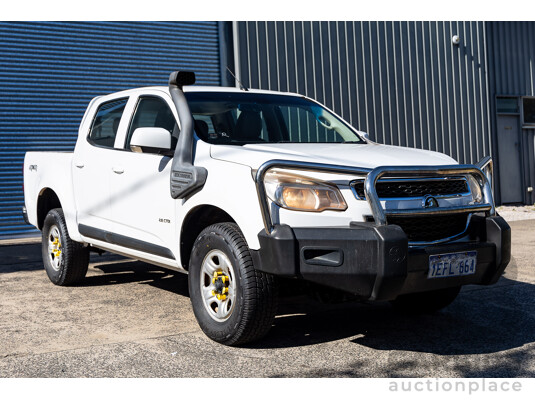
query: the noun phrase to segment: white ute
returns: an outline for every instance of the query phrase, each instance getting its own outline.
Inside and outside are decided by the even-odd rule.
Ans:
[[[82,120],[74,152],[27,152],[24,165],[25,206],[23,212],[27,222],[42,230],[42,253],[45,270],[55,285],[75,285],[86,276],[90,249],[101,249],[188,274],[192,307],[200,326],[210,339],[233,346],[259,339],[270,329],[276,312],[278,283],[301,281],[316,289],[351,295],[355,300],[390,301],[399,309],[412,312],[433,311],[452,303],[463,284],[495,284],[510,260],[510,227],[496,214],[491,189],[492,163],[488,157],[476,165],[460,165],[451,158],[436,152],[376,144],[321,104],[298,94],[228,88],[190,86],[196,81],[193,72],[172,72],[168,87],[151,87],[128,90],[92,99]]]

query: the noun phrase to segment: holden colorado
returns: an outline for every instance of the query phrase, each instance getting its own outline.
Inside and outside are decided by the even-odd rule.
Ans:
[[[447,155],[436,152],[377,144],[320,103],[299,94],[232,88],[191,86],[195,81],[194,72],[172,72],[168,87],[136,88],[92,99],[81,122],[74,152],[27,152],[24,164],[25,205],[22,211],[27,222],[42,230],[42,256],[47,275],[55,285],[74,285],[85,279],[91,251],[107,251],[187,274],[192,307],[200,327],[210,339],[229,345],[237,345],[260,339],[270,329],[277,310],[277,288],[281,281],[291,285],[303,282],[321,292],[345,293],[354,299],[366,301],[390,301],[394,307],[411,312],[430,312],[451,304],[464,284],[492,285],[500,278],[510,259],[510,226],[496,212],[492,192],[492,161],[488,156],[475,165],[460,165]]]

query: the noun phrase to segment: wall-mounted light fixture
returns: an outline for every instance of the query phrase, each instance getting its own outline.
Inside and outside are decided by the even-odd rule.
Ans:
[[[454,35],[452,38],[452,43],[455,45],[459,45],[460,41],[460,37],[458,35]]]

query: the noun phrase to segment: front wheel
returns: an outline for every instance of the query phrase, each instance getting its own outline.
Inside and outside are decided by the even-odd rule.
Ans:
[[[44,266],[49,279],[55,284],[61,286],[73,285],[83,280],[88,270],[89,258],[89,248],[84,246],[80,243],[74,241],[69,237],[64,215],[62,209],[57,208],[50,211],[47,215],[44,222],[42,232],[42,254]]]
[[[189,274],[189,290],[194,314],[202,330],[211,340],[228,345],[240,345],[259,339],[265,335],[271,327],[276,312],[277,302],[277,287],[275,277],[254,269],[250,251],[241,232],[235,223],[219,223],[210,226],[203,230],[195,241],[190,259]]]
[[[410,314],[429,313],[441,310],[451,304],[456,298],[460,291],[461,287],[456,287],[436,290],[425,292],[402,295],[391,302],[394,309],[401,312]]]

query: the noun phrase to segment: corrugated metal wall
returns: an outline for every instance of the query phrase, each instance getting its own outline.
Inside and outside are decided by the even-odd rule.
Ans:
[[[489,38],[494,52],[493,57],[495,72],[495,89],[497,95],[535,96],[535,22],[491,22],[490,27],[491,36]]]
[[[22,180],[22,164],[25,151],[50,150],[73,150],[80,120],[90,99],[96,96],[133,87],[153,85],[166,85],[170,71],[182,68],[197,71],[198,84],[219,85],[221,80],[219,53],[218,24],[214,22],[164,22],[152,23],[130,22],[0,22],[0,239],[35,232],[22,222],[21,209],[23,203]]]
[[[359,129],[368,132],[373,140],[382,143],[436,150],[450,155],[461,162],[472,163],[493,152],[489,106],[490,96],[486,46],[487,36],[485,24],[481,22],[240,22],[235,24],[235,41],[239,60],[237,68],[245,85],[255,88],[297,92],[313,98],[327,105]],[[452,45],[452,37],[456,33],[462,40],[458,46]]]
[[[516,22],[492,22],[488,23],[490,50],[490,58],[492,62],[494,81],[494,92],[495,96],[508,95],[521,97],[525,96],[535,96],[535,22]],[[535,128],[522,126],[521,115],[519,115],[521,152],[521,156],[523,168],[523,188],[535,187]],[[534,193],[524,192],[524,203],[533,204],[535,197]]]

